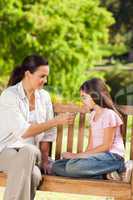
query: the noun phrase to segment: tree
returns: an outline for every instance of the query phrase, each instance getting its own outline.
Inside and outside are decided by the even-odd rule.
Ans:
[[[131,59],[133,62],[133,1],[131,0],[107,0],[109,1],[103,0],[99,0],[101,1],[101,5],[108,9],[113,15],[115,19],[115,22],[111,28],[110,43],[111,41],[112,45],[121,46],[125,52],[129,52],[129,60]],[[116,55],[119,52],[115,52]],[[132,58],[130,57],[131,55],[132,53]]]
[[[104,8],[100,7],[99,0],[59,0],[17,0],[19,1],[13,0],[4,0],[0,2],[0,7],[1,11],[0,16],[0,65],[1,74],[8,74],[15,64],[19,64],[26,55],[34,52],[43,54],[45,56],[49,58],[51,69],[49,82],[55,92],[55,84],[59,93],[62,93],[66,97],[73,97],[77,96],[78,88],[82,81],[86,79],[84,71],[95,64],[103,56],[103,52],[101,50],[103,45],[108,42],[109,27],[114,21],[111,14]]]

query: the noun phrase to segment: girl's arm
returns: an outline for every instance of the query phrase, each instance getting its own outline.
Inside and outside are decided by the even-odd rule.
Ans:
[[[87,156],[93,154],[97,153],[101,153],[104,152],[109,151],[113,143],[114,138],[116,129],[116,127],[112,127],[110,128],[106,128],[104,129],[104,133],[103,144],[98,146],[98,147],[92,149],[88,148],[85,152],[81,153],[73,153],[67,152],[63,154],[63,157],[66,158],[70,159],[77,158],[84,158],[89,157]]]
[[[94,148],[90,150],[88,149],[85,153],[93,154],[98,153],[109,151],[113,143],[116,129],[116,127],[112,127],[108,128],[105,128],[104,131],[103,144],[98,146],[99,147]]]

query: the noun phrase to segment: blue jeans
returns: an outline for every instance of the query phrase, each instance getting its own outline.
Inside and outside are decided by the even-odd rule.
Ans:
[[[86,158],[67,159],[57,160],[53,165],[53,173],[56,175],[69,177],[86,178],[90,178],[101,179],[105,176],[104,175],[110,172],[115,171],[121,172],[125,170],[124,159],[118,155],[108,152],[104,152],[106,153],[99,153],[92,155],[91,155]]]

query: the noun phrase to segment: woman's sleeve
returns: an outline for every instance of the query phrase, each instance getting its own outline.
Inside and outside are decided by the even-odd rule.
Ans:
[[[14,136],[15,137],[21,137],[29,127],[30,125],[25,119],[21,112],[19,108],[19,99],[17,95],[10,91],[7,90],[3,92],[0,98],[0,115],[1,127],[3,131],[7,134],[11,134],[11,132]]]
[[[105,114],[103,119],[102,128],[117,127],[122,125],[123,123],[121,119],[117,113],[116,113],[112,110],[107,110]]]
[[[48,92],[45,91],[45,101],[46,115],[46,121],[51,120],[54,116],[53,108],[51,98]],[[54,127],[45,132],[44,137],[43,135],[43,140],[46,141],[50,141],[52,142],[56,140],[56,128]]]
[[[54,114],[53,116],[53,108],[50,96],[51,95],[47,94],[46,108],[46,121],[47,121],[53,118]]]

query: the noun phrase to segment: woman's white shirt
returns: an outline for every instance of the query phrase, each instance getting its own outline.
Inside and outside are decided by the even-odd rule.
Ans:
[[[32,123],[36,123],[37,121],[36,119],[36,115],[35,110],[33,110],[29,112],[29,121]],[[26,141],[24,142],[29,143],[35,145],[36,145],[36,137],[31,137],[24,140]]]
[[[29,112],[29,103],[24,91],[23,86],[21,81],[17,84],[9,87],[3,91],[0,97],[0,148],[0,152],[3,148],[8,147],[20,147],[24,145],[25,141],[26,140],[22,139],[22,135],[24,134],[31,124],[30,125]],[[35,93],[35,113],[36,121],[39,123],[44,122],[52,118],[53,118],[53,110],[51,100],[49,94],[45,90],[41,89],[42,90],[36,90]],[[55,127],[54,129],[50,129],[50,130],[35,137],[36,143],[38,145],[40,141],[54,141],[56,138],[56,134]]]

